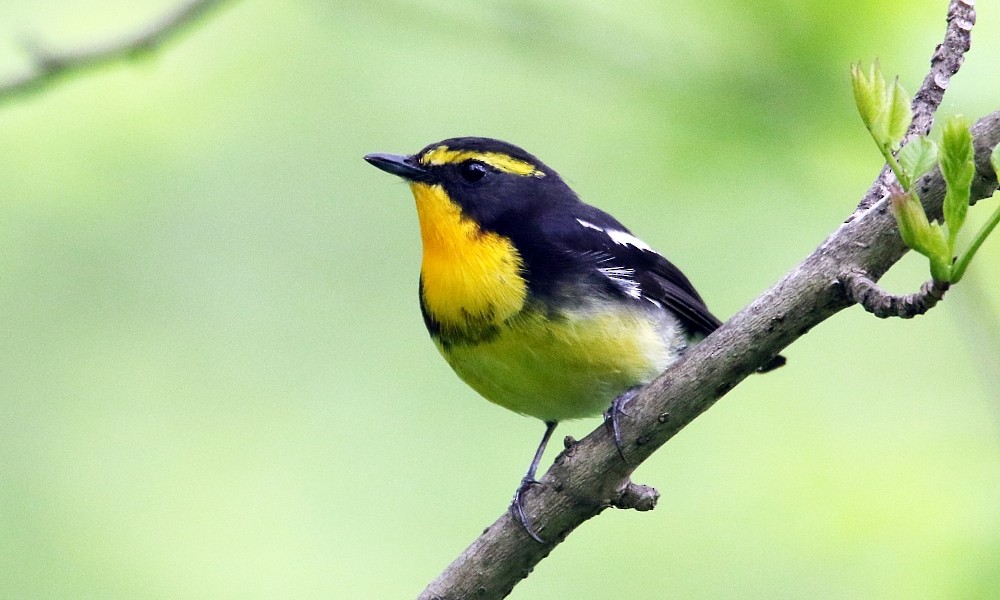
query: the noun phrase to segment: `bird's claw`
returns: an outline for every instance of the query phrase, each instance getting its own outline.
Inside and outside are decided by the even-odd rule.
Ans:
[[[540,543],[546,543],[535,530],[533,525],[524,508],[524,493],[534,485],[538,485],[541,483],[532,477],[526,477],[521,482],[514,495],[509,511],[514,519],[519,522],[526,532],[531,538]]]
[[[633,389],[625,392],[614,399],[610,407],[604,414],[605,424],[610,427],[616,449],[624,462],[628,465],[628,460],[625,455],[620,426],[620,416],[629,416],[625,409],[636,393],[637,389]]]

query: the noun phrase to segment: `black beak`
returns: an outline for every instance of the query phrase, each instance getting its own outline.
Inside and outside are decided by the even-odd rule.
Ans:
[[[365,155],[364,159],[370,164],[386,172],[400,177],[408,181],[423,182],[432,182],[437,179],[428,171],[417,163],[417,162],[412,156],[408,156],[378,153]]]

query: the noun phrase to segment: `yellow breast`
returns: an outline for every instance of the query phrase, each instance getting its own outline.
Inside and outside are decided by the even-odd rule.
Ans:
[[[608,408],[615,397],[636,386],[647,383],[679,357],[687,341],[675,319],[647,312],[608,305],[561,313],[554,319],[539,311],[527,310],[503,327],[495,338],[480,343],[449,346],[438,343],[438,348],[455,371],[464,381],[488,400],[513,411],[549,421],[558,421],[595,415]]]
[[[462,216],[460,207],[451,201],[441,186],[421,183],[411,183],[419,220],[423,247],[421,272],[423,284],[423,300],[426,311],[446,330],[462,332],[477,328],[498,326],[523,308],[527,293],[526,283],[521,274],[523,265],[520,255],[509,239],[494,233],[482,231],[473,221]]]

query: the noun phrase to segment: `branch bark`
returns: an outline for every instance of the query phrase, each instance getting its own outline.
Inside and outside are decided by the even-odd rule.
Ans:
[[[844,288],[845,293],[850,301],[856,302],[867,311],[880,318],[898,317],[906,319],[924,314],[938,303],[950,287],[950,283],[931,280],[924,283],[918,292],[902,296],[893,295],[884,290],[865,273],[861,271],[849,271],[840,277],[839,282]]]
[[[579,525],[607,508],[640,505],[650,509],[656,498],[655,491],[629,481],[632,470],[751,373],[813,327],[854,302],[841,282],[860,272],[873,284],[907,252],[884,194],[885,172],[876,180],[853,215],[786,276],[690,351],[657,379],[639,391],[630,403],[628,416],[621,421],[624,462],[605,427],[600,427],[578,442],[570,440],[542,480],[527,493],[525,508],[547,543],[537,544],[506,511],[422,592],[420,599],[502,598]],[[959,69],[975,16],[973,0],[951,0],[945,42],[935,51],[931,72],[914,101],[914,114],[927,115],[910,128],[913,133],[926,132],[951,76]],[[972,202],[991,196],[997,188],[997,177],[989,163],[989,154],[1000,139],[1000,109],[977,122],[973,127],[977,172],[972,185]],[[939,170],[923,177],[917,184],[928,217],[940,219],[945,186]]]
[[[189,0],[144,28],[122,38],[101,43],[91,47],[69,51],[52,51],[36,41],[24,44],[33,62],[27,71],[0,83],[0,104],[44,90],[60,79],[69,75],[101,67],[115,62],[136,59],[151,54],[186,30],[192,27],[228,0]]]

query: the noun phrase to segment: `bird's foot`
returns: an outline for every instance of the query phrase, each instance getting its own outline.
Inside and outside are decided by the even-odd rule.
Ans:
[[[540,485],[540,482],[533,477],[529,476],[525,476],[522,480],[513,497],[509,510],[514,519],[519,522],[526,532],[531,538],[540,543],[546,542],[539,536],[525,510],[524,503],[524,498],[525,492],[533,486]]]
[[[629,416],[625,409],[628,403],[632,400],[639,388],[633,388],[623,393],[614,399],[610,407],[604,414],[604,419],[605,423],[611,430],[615,446],[620,456],[627,465],[629,460],[625,457],[620,425],[620,420],[621,416]]]

